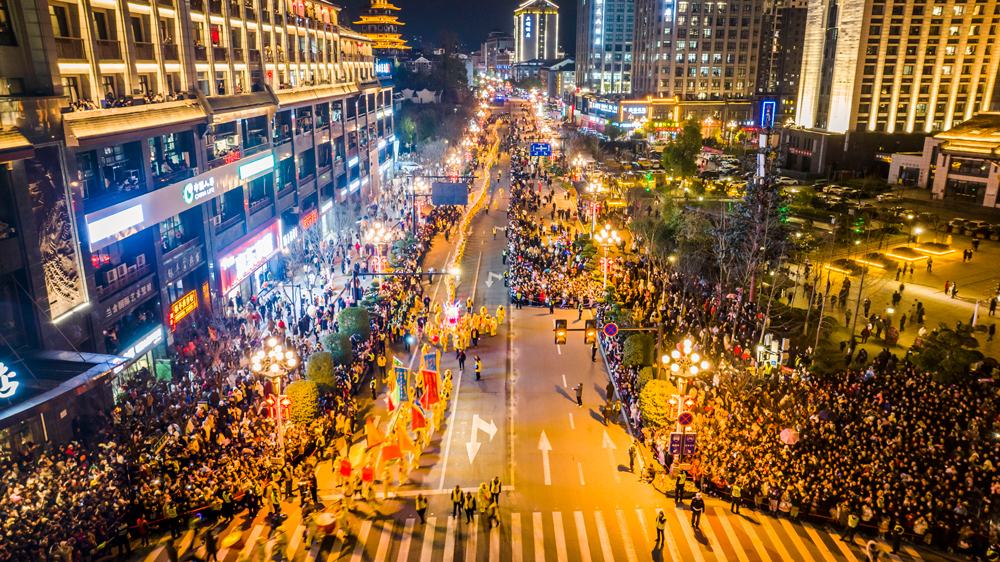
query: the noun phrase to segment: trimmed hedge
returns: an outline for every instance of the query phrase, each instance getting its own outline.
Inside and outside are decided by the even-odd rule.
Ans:
[[[321,385],[332,387],[336,386],[336,380],[332,355],[331,353],[327,351],[313,353],[309,358],[306,364],[306,376],[308,380],[315,382]]]
[[[290,421],[297,425],[308,425],[319,416],[319,387],[316,382],[305,380],[300,380],[291,383],[285,389],[285,393],[291,402],[289,409],[289,413]]]
[[[322,343],[331,356],[331,361],[334,366],[340,365],[347,366],[352,362],[352,346],[349,334],[342,332],[337,333],[331,332],[323,337]]]
[[[635,333],[626,338],[624,343],[622,364],[626,366],[648,366],[653,364],[655,343],[654,339],[648,335],[640,333]]]
[[[644,420],[650,427],[665,427],[671,425],[674,421],[669,416],[669,406],[668,402],[677,391],[676,387],[667,381],[659,380],[650,380],[641,391],[639,399],[639,408]]]
[[[349,335],[347,336],[358,335],[364,341],[368,340],[371,332],[370,323],[370,316],[367,309],[360,307],[349,307],[340,312],[338,319],[340,332]]]

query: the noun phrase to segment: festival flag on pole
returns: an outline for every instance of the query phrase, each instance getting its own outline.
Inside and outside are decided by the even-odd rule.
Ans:
[[[386,444],[382,447],[380,456],[382,461],[388,461],[402,458],[402,452],[398,440]]]
[[[411,421],[411,426],[414,431],[418,429],[426,428],[426,420],[423,412],[419,405],[414,404],[412,408]]]
[[[404,366],[403,362],[399,359],[397,357],[393,356],[393,364],[394,368],[397,367],[402,367]]]
[[[369,449],[381,444],[385,441],[385,437],[379,429],[374,424],[373,418],[367,417],[365,426],[366,446]]]
[[[404,429],[400,429],[397,433],[398,441],[398,445],[401,452],[407,452],[416,453],[417,450],[408,434]]]
[[[425,370],[420,373],[423,378],[424,395],[423,393],[422,402],[425,407],[429,407],[439,402],[440,398],[439,393],[439,373],[434,371]]]
[[[396,393],[398,400],[397,405],[407,401],[409,401],[409,371],[401,366],[396,366],[394,369],[394,377],[396,381]]]
[[[424,355],[423,360],[424,365],[423,369],[436,372],[439,371],[439,352],[433,352]]]

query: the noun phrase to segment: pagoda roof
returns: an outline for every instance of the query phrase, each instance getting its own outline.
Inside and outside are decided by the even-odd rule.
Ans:
[[[352,22],[355,24],[361,24],[382,23],[398,25],[405,25],[405,23],[397,21],[397,16],[373,16],[361,15],[360,17],[362,21]]]
[[[399,10],[401,9],[393,5],[384,0],[372,0],[371,9],[384,9]]]

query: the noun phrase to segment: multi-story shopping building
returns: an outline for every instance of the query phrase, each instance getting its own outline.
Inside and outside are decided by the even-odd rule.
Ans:
[[[765,0],[740,0],[725,2],[709,2],[636,0],[635,71],[632,75],[632,93],[657,97],[677,97],[683,100],[720,100],[749,97],[757,93],[756,83],[762,42],[762,25]]]
[[[227,315],[230,302],[250,299],[285,278],[285,268],[299,238],[340,228],[334,217],[369,203],[392,174],[395,149],[391,83],[377,77],[369,38],[338,24],[338,7],[319,1],[103,0],[69,3],[54,1],[0,3],[0,168],[0,363],[18,376],[3,378],[4,410],[0,411],[0,447],[65,436],[76,413],[92,401],[75,396],[95,388],[99,398],[119,378],[141,367],[152,367],[153,350],[172,343],[172,333],[201,317]],[[21,383],[7,395],[10,380]]]
[[[398,21],[398,16],[395,15],[400,9],[384,0],[372,0],[371,6],[360,16],[361,21],[355,22],[361,32],[373,42],[372,50],[376,56],[385,57],[395,57],[403,54],[410,48],[401,37],[400,29],[404,24]]]
[[[945,130],[990,107],[1000,58],[992,55],[997,32],[998,1],[967,3],[963,1],[943,0],[936,2],[868,0],[847,3],[827,0],[808,0],[808,17],[796,122],[799,126],[838,133],[849,131],[868,131],[892,133],[924,133]]]
[[[514,11],[514,63],[535,59],[552,59],[558,57],[558,6],[549,0],[527,0]]]
[[[510,69],[513,62],[514,54],[514,37],[500,30],[495,30],[490,32],[486,41],[482,45],[481,54],[486,71],[496,76],[500,76],[506,78],[510,76]]]
[[[577,13],[576,70],[575,76],[577,88],[597,94],[629,94],[633,87],[633,38],[636,13],[636,0],[580,0]]]

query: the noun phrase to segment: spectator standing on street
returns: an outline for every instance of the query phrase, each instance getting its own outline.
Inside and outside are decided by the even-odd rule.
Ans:
[[[582,383],[579,383],[575,388],[576,394],[576,398],[578,405],[578,407],[582,407]]]

